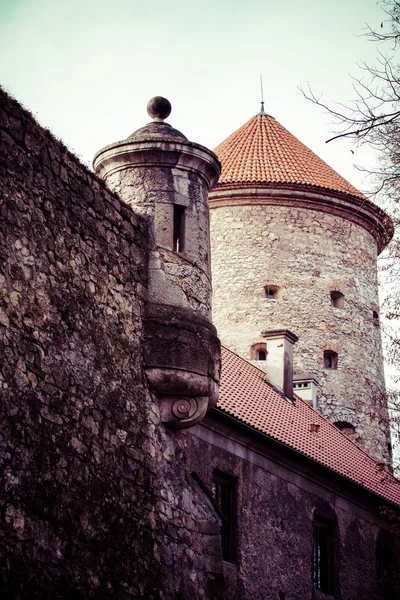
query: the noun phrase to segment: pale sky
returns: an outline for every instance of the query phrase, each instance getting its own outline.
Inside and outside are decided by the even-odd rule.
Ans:
[[[89,165],[96,151],[106,144],[122,139],[149,121],[145,108],[148,100],[155,95],[165,95],[171,102],[174,109],[168,121],[191,140],[213,148],[260,110],[259,75],[263,75],[266,110],[357,187],[362,188],[362,176],[352,168],[352,162],[371,160],[369,152],[359,151],[353,156],[347,143],[324,144],[330,133],[330,118],[300,95],[297,87],[310,85],[328,101],[346,102],[353,97],[349,73],[359,75],[357,64],[363,59],[374,62],[377,46],[360,35],[366,22],[379,28],[383,13],[373,0],[287,0],[279,2],[264,0],[147,0],[0,0],[0,83]]]
[[[66,143],[89,166],[94,154],[103,146],[126,137],[150,120],[146,112],[147,101],[155,95],[164,95],[171,101],[173,109],[168,121],[191,140],[213,148],[260,110],[260,73],[263,77],[265,109],[295,135],[354,185],[363,191],[368,188],[362,174],[352,166],[354,162],[364,164],[374,162],[373,153],[364,148],[352,154],[348,142],[325,143],[331,132],[331,118],[301,96],[297,87],[310,85],[329,104],[335,101],[345,103],[354,97],[350,74],[359,77],[363,74],[357,66],[363,59],[372,64],[376,61],[378,46],[361,35],[367,23],[378,30],[384,14],[374,0],[274,0],[102,0],[0,0],[0,84],[34,113],[40,122]]]

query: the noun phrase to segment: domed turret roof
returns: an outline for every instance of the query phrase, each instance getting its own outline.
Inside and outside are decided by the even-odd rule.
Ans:
[[[261,111],[215,148],[215,152],[222,164],[222,172],[216,189],[223,187],[241,188],[256,184],[260,185],[283,184],[310,186],[363,198],[362,194],[329,166],[272,117]]]

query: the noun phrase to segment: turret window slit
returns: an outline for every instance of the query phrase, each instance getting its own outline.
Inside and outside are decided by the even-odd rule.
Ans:
[[[174,208],[173,215],[173,250],[176,252],[183,252],[185,248],[185,208],[186,207],[174,204],[173,207]]]

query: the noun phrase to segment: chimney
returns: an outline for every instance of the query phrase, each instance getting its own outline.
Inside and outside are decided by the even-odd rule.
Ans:
[[[320,384],[320,382],[317,376],[313,374],[307,373],[295,375],[293,377],[293,389],[295,394],[299,396],[315,409],[317,409],[317,390]]]
[[[298,341],[298,337],[289,330],[269,330],[262,332],[263,337],[267,340],[267,376],[270,382],[278,388],[282,390],[286,397],[293,400],[293,344]]]

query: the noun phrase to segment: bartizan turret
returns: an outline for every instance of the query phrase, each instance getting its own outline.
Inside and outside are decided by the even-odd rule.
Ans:
[[[220,344],[211,321],[211,278],[208,191],[217,183],[220,172],[220,165],[216,156],[205,147],[188,141],[187,137],[163,121],[170,115],[171,105],[165,98],[156,97],[148,102],[147,111],[154,120],[125,139],[104,148],[94,157],[94,170],[134,211],[147,216],[152,238],[150,247],[148,297],[144,319],[144,365],[150,387],[160,400],[162,421],[175,428],[190,427],[202,419],[208,409],[217,404],[220,370]]]

